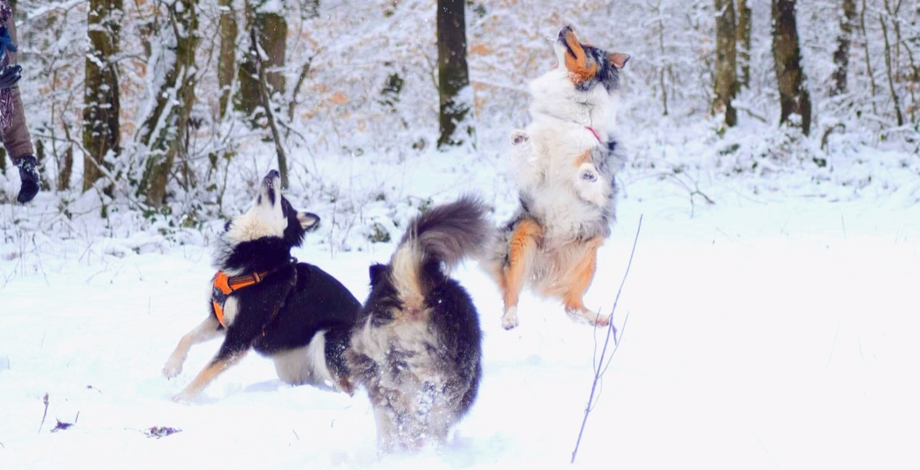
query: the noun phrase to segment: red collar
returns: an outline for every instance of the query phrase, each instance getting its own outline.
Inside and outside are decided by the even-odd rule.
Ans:
[[[597,140],[599,143],[603,143],[600,138],[598,133],[597,132],[593,127],[589,126],[585,126],[585,128],[591,132]]]

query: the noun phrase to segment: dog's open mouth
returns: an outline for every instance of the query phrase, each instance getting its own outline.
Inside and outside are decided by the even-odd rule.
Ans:
[[[578,58],[573,46],[581,48],[572,26],[565,26],[560,31],[557,38],[557,41],[566,48],[567,53],[574,58]]]

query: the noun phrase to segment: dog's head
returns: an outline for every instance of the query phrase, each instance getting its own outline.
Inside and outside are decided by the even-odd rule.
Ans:
[[[609,94],[618,88],[619,82],[619,70],[623,68],[629,59],[630,55],[623,53],[611,53],[581,42],[571,26],[565,26],[560,30],[554,46],[559,69],[568,70],[568,76],[575,88],[580,91],[589,91],[601,84]]]
[[[289,201],[281,194],[280,173],[276,170],[270,170],[263,180],[249,210],[227,222],[222,239],[231,246],[235,246],[245,242],[266,238],[281,238],[288,247],[299,246],[303,241],[306,232],[317,227],[320,220],[318,216],[312,213],[299,211],[293,208]]]

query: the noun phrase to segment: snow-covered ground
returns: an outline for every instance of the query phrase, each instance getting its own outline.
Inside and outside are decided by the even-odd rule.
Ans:
[[[920,207],[915,173],[893,166],[884,180],[902,189],[875,190],[880,177],[860,191],[847,184],[805,182],[793,175],[707,180],[702,190],[717,203],[710,206],[667,178],[642,177],[627,170],[615,233],[600,252],[599,270],[585,302],[609,312],[624,272],[640,216],[644,216],[635,258],[614,318],[622,333],[620,347],[602,382],[599,399],[589,418],[575,465],[584,468],[918,468],[920,433]],[[191,405],[169,401],[215,354],[219,340],[193,348],[182,374],[169,382],[160,370],[179,337],[203,318],[211,267],[207,233],[183,245],[152,233],[110,238],[86,235],[55,243],[53,233],[31,233],[7,227],[0,251],[0,469],[77,468],[110,469],[239,468],[559,468],[569,464],[591,386],[595,351],[604,331],[571,322],[556,303],[525,294],[521,306],[521,327],[511,331],[500,329],[501,303],[496,287],[473,263],[455,273],[477,302],[484,332],[484,376],[478,401],[444,448],[415,455],[377,456],[373,416],[364,391],[351,396],[279,383],[271,361],[252,354],[221,376]],[[347,251],[330,249],[321,232],[294,254],[331,272],[361,299],[367,294],[367,265],[389,257],[392,243],[368,243]],[[507,190],[489,183],[493,168],[458,175],[449,164],[427,161],[421,176],[410,171],[402,178],[427,181],[425,192],[411,194],[443,200],[468,189],[483,188],[500,222],[514,207]],[[34,213],[54,209],[41,197],[33,207],[1,207],[4,217],[45,220]],[[158,439],[145,434],[153,426],[182,430]],[[316,210],[328,222],[333,214],[324,205]],[[55,432],[58,421],[74,425]]]

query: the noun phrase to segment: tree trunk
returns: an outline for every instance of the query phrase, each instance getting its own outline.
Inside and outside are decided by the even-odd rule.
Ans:
[[[305,18],[310,19],[314,19],[319,17],[320,0],[303,0],[303,9]]]
[[[172,62],[166,64],[166,72],[164,82],[156,93],[156,106],[145,120],[140,131],[140,140],[149,152],[143,177],[138,189],[138,196],[144,196],[147,204],[158,209],[165,201],[167,183],[178,153],[186,151],[189,133],[188,120],[195,100],[196,72],[195,55],[200,39],[198,35],[198,0],[177,0],[167,6],[169,21],[163,28],[171,34],[158,31],[167,47],[175,53]]]
[[[82,140],[85,151],[84,158],[83,191],[88,190],[104,173],[103,168],[111,168],[111,163],[106,160],[117,155],[120,150],[118,73],[116,65],[111,59],[118,51],[119,37],[122,12],[122,0],[91,0],[88,15],[88,34],[90,45],[85,61],[83,128]]]
[[[877,110],[875,102],[876,91],[877,89],[871,60],[873,56],[870,52],[869,43],[869,39],[867,32],[865,20],[866,8],[866,0],[863,0],[860,15],[860,28],[863,37],[864,55],[866,62],[867,75],[870,82],[870,101],[872,105],[873,115],[877,115]]]
[[[896,114],[897,126],[903,126],[904,121],[900,106],[900,101],[895,87],[894,80],[895,71],[892,62],[892,53],[888,35],[886,22],[880,13],[879,18],[883,34],[885,53],[885,61],[889,86],[890,91]]]
[[[738,48],[738,58],[741,64],[740,66],[741,76],[739,86],[750,87],[750,61],[751,39],[752,28],[751,23],[752,10],[748,5],[747,0],[738,0],[737,13],[736,43]]]
[[[472,94],[470,89],[468,68],[466,56],[467,48],[465,22],[465,2],[461,0],[438,0],[437,16],[438,65],[440,108],[439,112],[440,136],[438,142],[438,148],[460,145],[464,142],[464,137],[459,135],[458,128],[467,117],[471,109]],[[465,131],[467,136],[471,136],[474,130],[469,125]]]
[[[287,189],[289,185],[287,157],[274,116],[274,112],[271,106],[264,107],[269,127],[271,131],[275,145],[282,187],[283,189]],[[263,102],[270,102],[270,98],[265,71],[265,57],[262,56],[261,45],[258,41],[258,34],[254,28],[250,30],[251,54],[255,59],[258,72],[258,80],[260,92]]]
[[[842,5],[843,15],[840,20],[840,32],[837,39],[837,48],[834,53],[833,58],[835,65],[835,69],[832,75],[833,85],[830,95],[834,96],[846,93],[847,89],[848,62],[854,22],[856,18],[856,5],[855,0],[843,0]]]
[[[238,32],[236,13],[233,9],[233,0],[218,0],[221,11],[219,22],[220,40],[220,49],[218,61],[218,77],[220,90],[219,101],[219,107],[220,117],[225,115],[231,94],[236,65],[236,44]]]
[[[732,127],[737,124],[737,113],[732,103],[738,88],[738,82],[736,70],[736,39],[735,14],[732,0],[715,0],[716,24],[716,59],[715,68],[713,113],[724,113],[725,126]]]
[[[774,66],[778,82],[781,110],[780,124],[787,123],[790,115],[795,114],[801,117],[802,130],[805,135],[809,135],[811,122],[811,105],[810,98],[806,85],[806,77],[801,65],[801,54],[799,46],[796,22],[796,0],[772,0]]]
[[[281,70],[285,65],[287,26],[283,11],[277,11],[272,8],[280,4],[269,0],[252,0],[247,6],[246,14],[247,22],[247,29],[255,28],[258,34],[258,42],[266,56],[263,64],[267,83],[270,87],[270,95],[276,93],[284,94],[285,84],[285,79]],[[240,86],[237,96],[237,108],[252,118],[253,128],[258,124],[258,117],[255,113],[260,107],[265,105],[262,98],[259,80],[259,71],[258,58],[254,56],[250,46],[240,66],[239,75]]]

